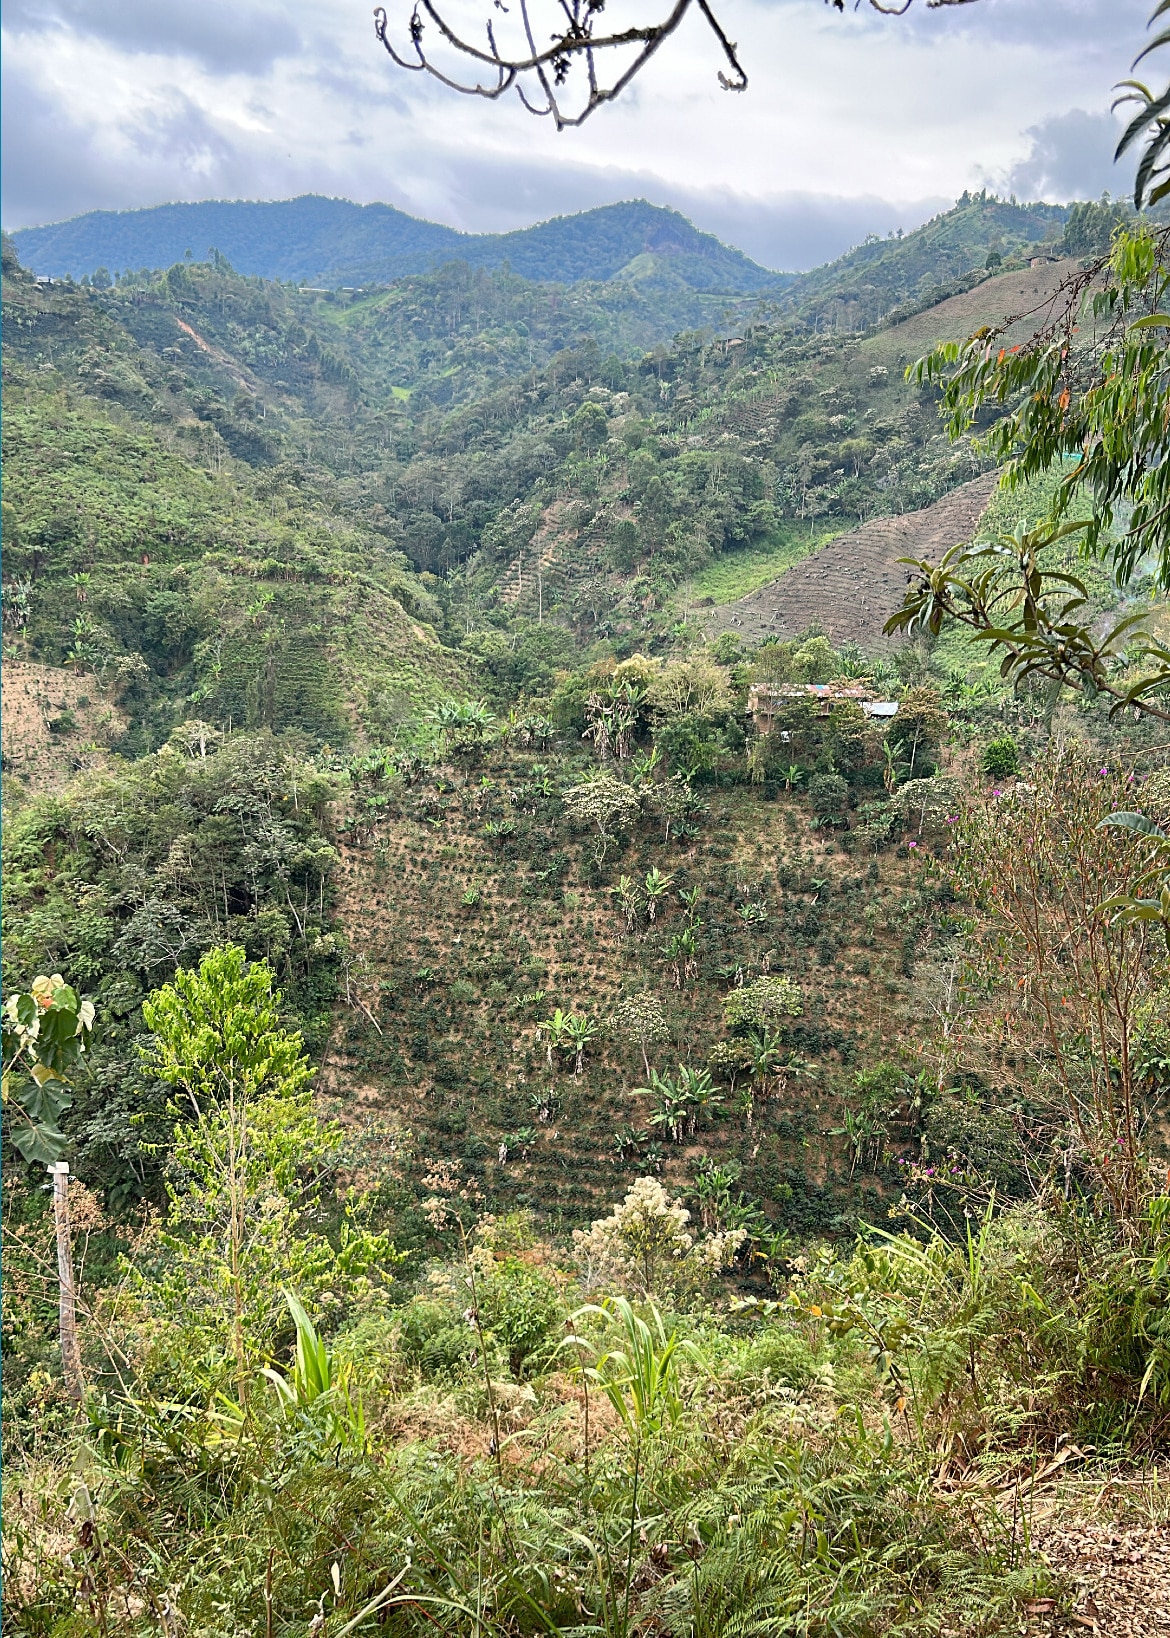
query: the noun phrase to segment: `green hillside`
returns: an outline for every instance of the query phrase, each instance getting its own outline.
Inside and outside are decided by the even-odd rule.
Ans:
[[[1033,247],[1059,251],[1068,207],[1007,202],[983,192],[975,195],[965,193],[955,206],[911,233],[870,238],[832,264],[798,276],[783,294],[780,308],[815,328],[860,329],[878,322],[896,309],[908,305],[928,306],[985,271],[990,257],[992,267],[1008,263]],[[1091,247],[1077,243],[1076,254]]]
[[[471,235],[416,218],[385,204],[362,205],[310,195],[278,202],[223,201],[166,205],[129,212],[92,212],[63,223],[19,230],[13,237],[23,259],[41,273],[79,278],[99,270],[162,269],[191,255],[200,260],[216,249],[244,274],[299,283],[332,286],[382,284],[456,260],[474,268],[496,269],[506,265],[525,279],[568,283],[619,278],[631,264],[651,262],[638,271],[680,288],[736,295],[781,287],[786,280],[697,229],[679,213],[638,200],[606,206],[506,233]]]
[[[1031,232],[1043,218],[974,200],[871,260],[874,324],[837,301],[863,257],[789,310],[692,288],[670,247],[641,251],[607,282],[547,283],[454,263],[368,290],[307,291],[236,272],[223,254],[117,280],[37,282],[4,241],[4,1587],[6,1632],[40,1638],[987,1638],[1133,1631],[1164,1597],[1170,1286],[1170,984],[1158,891],[1170,792],[1164,724],[1038,674],[1005,682],[994,657],[953,630],[885,642],[877,587],[903,598],[906,553],[1008,530],[1044,511],[1054,474],[1000,493],[977,438],[944,436],[936,390],[909,384],[905,367],[938,337],[1042,304],[1073,262],[979,251],[992,232]],[[1106,561],[1091,566],[1087,618],[1133,612],[1170,636],[1149,579],[1119,589]],[[1140,674],[1132,648],[1094,675],[1120,691]],[[1075,541],[1042,548],[1043,567],[1078,568]],[[922,282],[958,268],[950,295],[927,307]],[[774,600],[748,638],[739,599]],[[1075,217],[1080,256],[1109,214]]]

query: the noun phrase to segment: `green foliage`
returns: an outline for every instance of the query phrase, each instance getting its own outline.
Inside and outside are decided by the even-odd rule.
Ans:
[[[281,1326],[281,1289],[294,1289],[319,1308],[367,1298],[396,1258],[387,1236],[370,1232],[361,1221],[361,1199],[348,1201],[335,1241],[320,1231],[322,1183],[342,1141],[339,1127],[322,1122],[312,1106],[311,1075],[299,1034],[281,1028],[271,972],[263,962],[247,966],[241,948],[227,945],[207,953],[197,970],[182,971],[142,1006],[153,1038],[144,1051],[147,1067],[176,1090],[167,1213],[157,1235],[162,1256],[155,1268],[134,1267],[129,1300],[159,1322],[157,1370],[205,1370],[211,1383],[230,1360],[239,1404],[245,1403],[252,1369],[269,1356]]]
[[[986,777],[993,779],[1006,779],[1018,774],[1020,766],[1020,757],[1018,744],[1012,736],[1002,736],[988,742],[983,750],[981,760],[982,771]]]
[[[302,1095],[312,1075],[299,1033],[286,1031],[279,1023],[281,994],[273,989],[271,972],[265,963],[247,964],[243,948],[228,944],[210,951],[196,970],[184,970],[143,1003],[143,1019],[153,1038],[143,1057],[148,1071],[181,1093],[183,1112],[188,1104],[197,1115],[232,1098],[247,1100],[272,1095],[292,1099]]]
[[[4,835],[6,895],[5,978],[18,989],[29,972],[66,970],[93,995],[102,1023],[87,1054],[89,1073],[76,1084],[63,1126],[85,1175],[121,1201],[157,1187],[156,1165],[142,1143],[165,1143],[155,1096],[144,1081],[137,1048],[145,1030],[139,1010],[144,994],[186,962],[229,939],[255,959],[266,959],[283,980],[290,1006],[318,1040],[327,1028],[337,950],[329,933],[335,851],[324,831],[333,778],[270,736],[233,736],[222,742],[194,733],[189,748],[172,747],[115,772],[96,775],[59,797],[41,797],[7,819]]]
[[[732,991],[726,999],[723,1010],[724,1022],[728,1030],[744,1034],[760,1029],[783,1024],[804,1012],[800,988],[789,978],[782,976],[763,976]]]
[[[505,1350],[512,1375],[519,1380],[540,1363],[563,1316],[563,1304],[557,1286],[550,1277],[518,1256],[510,1256],[491,1263],[477,1282],[480,1321],[486,1332]]]
[[[6,1113],[5,1134],[27,1162],[55,1163],[59,1161],[69,1142],[57,1123],[73,1101],[67,1089],[81,1065],[94,1023],[95,1011],[92,1001],[83,1001],[59,974],[35,978],[28,993],[9,993],[3,1007],[3,1101]]]
[[[1009,489],[1052,470],[1060,474],[1048,521],[1032,531],[1022,528],[994,554],[984,548],[954,547],[939,566],[921,565],[922,579],[892,624],[908,629],[924,624],[936,630],[947,616],[972,626],[990,646],[1002,650],[1004,675],[1039,675],[1109,693],[1117,701],[1164,714],[1159,700],[1170,677],[1170,657],[1155,638],[1133,642],[1133,620],[1123,620],[1102,638],[1082,622],[1088,595],[1084,582],[1053,560],[1053,548],[1068,534],[1083,534],[1083,555],[1105,561],[1119,589],[1148,573],[1162,590],[1170,583],[1170,557],[1160,525],[1170,494],[1170,464],[1161,430],[1170,272],[1166,260],[1167,230],[1145,226],[1117,231],[1104,268],[1085,275],[1070,292],[1067,312],[1021,347],[997,346],[998,332],[985,328],[964,342],[940,347],[914,366],[918,380],[940,382],[951,436],[961,437],[983,407],[1005,409],[986,434],[987,449],[1006,468],[1003,482]],[[1091,339],[1072,340],[1082,304],[1092,316]],[[1112,677],[1126,657],[1138,673],[1119,684]],[[1126,529],[1112,530],[1119,509],[1127,512]],[[1088,516],[1070,523],[1070,514],[1084,507]]]

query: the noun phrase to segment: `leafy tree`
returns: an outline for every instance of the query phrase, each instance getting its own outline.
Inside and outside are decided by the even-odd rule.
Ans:
[[[602,864],[617,833],[635,823],[641,814],[641,801],[636,791],[611,775],[602,773],[567,791],[564,796],[565,809],[571,821],[583,828],[595,828],[597,833],[594,855],[598,867]]]
[[[803,1005],[800,990],[790,978],[777,975],[765,975],[733,990],[725,1000],[723,1016],[726,1027],[733,1032],[744,1033],[783,1025],[787,1020],[802,1015]]]
[[[647,992],[622,998],[615,1007],[608,1020],[608,1029],[615,1038],[637,1044],[641,1053],[646,1077],[650,1079],[651,1069],[648,1054],[649,1048],[668,1039],[670,1032],[661,1003]]]
[[[574,1254],[587,1286],[629,1290],[639,1297],[676,1296],[701,1290],[719,1270],[730,1263],[744,1237],[742,1229],[698,1239],[689,1231],[690,1213],[677,1201],[672,1201],[656,1178],[640,1178],[608,1217],[595,1221],[588,1231],[574,1230]]]
[[[488,1334],[504,1347],[513,1376],[519,1379],[526,1375],[552,1337],[564,1310],[557,1284],[548,1275],[515,1255],[486,1263],[477,1284],[481,1321]]]
[[[174,1090],[173,1170],[167,1184],[168,1210],[157,1237],[164,1256],[154,1273],[139,1272],[132,1295],[187,1337],[186,1347],[199,1350],[221,1343],[232,1361],[238,1403],[246,1405],[252,1371],[268,1354],[283,1318],[282,1287],[317,1305],[340,1302],[342,1289],[368,1293],[372,1276],[383,1275],[395,1256],[388,1240],[359,1227],[354,1207],[347,1209],[337,1247],[318,1229],[322,1178],[342,1142],[340,1128],[322,1123],[313,1108],[310,1067],[299,1033],[281,1027],[279,996],[266,963],[247,963],[241,947],[228,945],[210,951],[195,970],[183,970],[144,1003],[143,1016],[154,1037],[143,1053],[147,1069]]]
[[[1148,1177],[1141,1153],[1144,1088],[1135,1051],[1138,1010],[1157,988],[1156,923],[1114,912],[1136,892],[1141,865],[1110,816],[1124,810],[1128,781],[1077,748],[1051,749],[1029,769],[1029,791],[1008,791],[972,809],[959,828],[955,865],[956,883],[977,914],[969,948],[971,971],[962,999],[965,1016],[949,1038],[949,1049],[977,1071],[995,1054],[996,1076],[1043,1107],[1054,1143],[1087,1170],[1098,1198],[1122,1224],[1133,1225],[1142,1208]]]
[[[811,778],[808,785],[808,794],[815,814],[823,825],[839,825],[845,823],[850,794],[848,781],[836,773],[818,773]]]
[[[73,1101],[67,1090],[82,1063],[95,1018],[93,1002],[81,999],[59,974],[35,978],[28,993],[11,993],[3,1007],[3,1101],[6,1113],[5,1133],[26,1161],[50,1164],[61,1159],[69,1140],[59,1127],[60,1117]]]

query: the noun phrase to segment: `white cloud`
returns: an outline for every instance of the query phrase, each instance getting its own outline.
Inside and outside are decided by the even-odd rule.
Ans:
[[[708,33],[692,15],[624,98],[577,131],[559,133],[515,105],[462,97],[394,67],[373,38],[370,14],[359,0],[212,0],[197,8],[132,0],[16,0],[5,8],[4,219],[11,228],[83,211],[209,197],[279,197],[308,190],[388,203],[479,232],[522,225],[553,213],[638,195],[679,208],[772,266],[797,266],[824,259],[868,232],[910,225],[988,175],[1012,180],[1020,193],[1097,194],[1110,171],[1105,108],[1142,40],[1148,0],[982,0],[970,7],[885,20],[865,11],[840,17],[817,0],[724,0],[721,12],[752,78],[741,97],[718,89]],[[609,0],[615,24],[650,0]],[[455,0],[482,17],[484,0]]]

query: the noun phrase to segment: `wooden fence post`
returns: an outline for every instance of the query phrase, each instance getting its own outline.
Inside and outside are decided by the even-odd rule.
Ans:
[[[53,1198],[59,1280],[59,1321],[62,1367],[67,1395],[75,1405],[80,1405],[83,1397],[83,1381],[76,1321],[76,1291],[73,1265],[68,1196],[69,1164],[60,1160],[48,1166],[47,1170],[53,1180]]]

